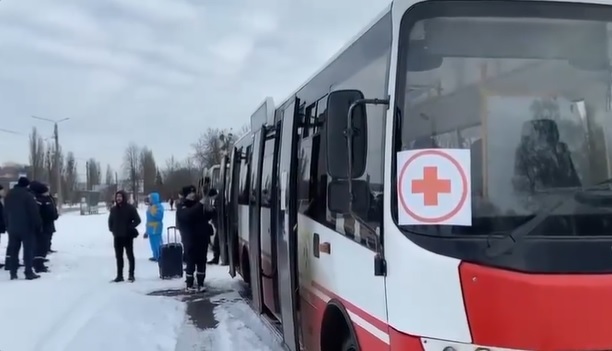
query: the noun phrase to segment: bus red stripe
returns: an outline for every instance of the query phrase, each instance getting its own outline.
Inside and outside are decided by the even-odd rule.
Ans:
[[[360,308],[327,289],[317,282],[313,281],[312,284],[316,289],[320,290],[327,295],[334,298],[339,299],[346,308],[377,328],[386,333],[388,333],[388,324],[369,314]]]

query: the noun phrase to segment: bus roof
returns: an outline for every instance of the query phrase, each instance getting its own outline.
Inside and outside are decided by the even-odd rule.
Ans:
[[[238,145],[242,143],[246,138],[251,137],[252,133],[252,131],[250,130],[248,131],[237,139],[234,143],[234,145]]]
[[[284,99],[281,100],[281,104],[276,106],[277,107],[283,106],[288,102],[293,100],[293,99],[307,84],[321,73],[327,67],[340,57],[340,55],[350,47],[362,36],[376,24],[380,20],[388,13],[391,11],[392,3],[390,3],[366,26],[364,27],[350,40],[328,60],[325,64],[321,65],[317,71],[306,79],[299,87],[288,96]]]

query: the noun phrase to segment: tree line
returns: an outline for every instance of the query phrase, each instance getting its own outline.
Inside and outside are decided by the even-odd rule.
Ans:
[[[230,149],[237,139],[248,131],[248,127],[244,126],[236,133],[232,131],[214,128],[207,128],[191,146],[192,152],[181,159],[173,156],[166,160],[163,168],[157,163],[152,150],[145,146],[141,146],[130,142],[125,151],[121,170],[124,182],[118,185],[134,194],[157,192],[165,199],[172,197],[176,198],[182,186],[189,184],[195,185],[202,176],[202,171],[220,163],[225,152]],[[107,181],[110,176],[107,170]]]
[[[126,147],[120,169],[116,170],[107,164],[103,179],[102,165],[95,158],[77,159],[72,151],[64,152],[61,147],[57,151],[54,144],[44,139],[34,127],[29,135],[29,158],[30,166],[29,177],[50,184],[53,192],[57,181],[57,167],[60,167],[60,173],[62,189],[62,197],[66,203],[79,203],[81,191],[104,189],[103,195],[107,202],[118,189],[123,189],[134,194],[159,192],[163,198],[176,197],[181,187],[187,184],[196,184],[204,170],[220,163],[224,153],[229,150],[237,138],[248,132],[248,127],[244,126],[237,132],[208,127],[191,146],[192,152],[181,158],[173,156],[166,160],[163,166],[158,164],[152,150],[147,146],[140,146],[132,142]],[[81,179],[77,169],[80,162],[85,162],[85,180]],[[56,165],[56,155],[60,163]]]

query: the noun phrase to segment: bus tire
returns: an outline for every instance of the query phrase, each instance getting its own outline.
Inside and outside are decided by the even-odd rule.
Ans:
[[[341,350],[344,351],[358,351],[358,345],[356,341],[352,337],[348,336],[347,336],[342,344]]]
[[[328,304],[323,317],[321,328],[321,337],[320,341],[321,347],[321,351],[358,351],[360,350],[356,335],[351,323],[348,314],[344,308],[339,302],[332,299]]]

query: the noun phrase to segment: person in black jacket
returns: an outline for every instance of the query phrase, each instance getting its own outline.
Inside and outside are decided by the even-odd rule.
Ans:
[[[55,196],[49,196],[49,197],[53,204],[55,213],[57,213],[57,217],[51,223],[49,228],[50,230],[47,237],[47,251],[45,255],[55,253],[56,251],[52,249],[52,240],[53,236],[56,231],[55,225],[55,221],[59,218],[59,215],[57,203],[57,194],[53,195]],[[47,188],[49,188],[48,184],[47,186],[46,184]]]
[[[129,274],[128,279],[131,283],[135,281],[134,270],[135,272],[135,262],[133,248],[133,241],[138,235],[137,227],[141,223],[141,219],[136,208],[126,201],[127,197],[126,193],[120,189],[115,195],[115,206],[111,209],[108,220],[108,227],[114,238],[114,246],[116,259],[117,275],[113,282],[120,282],[124,280],[123,273],[124,264],[123,255],[125,251],[129,264]]]
[[[6,233],[6,227],[4,217],[4,210],[3,199],[5,195],[5,191],[3,186],[1,184],[0,187],[0,240],[2,235]],[[0,263],[0,268],[1,268],[5,267],[3,266],[5,265]]]
[[[54,222],[58,217],[56,206],[49,193],[49,188],[44,184],[33,180],[30,184],[30,190],[34,193],[39,209],[42,222],[42,231],[36,236],[33,266],[36,273],[48,272],[48,268],[44,264],[46,256],[49,250],[50,241],[54,230]]]
[[[183,247],[183,248],[187,247],[186,246],[186,242],[181,230],[181,223],[179,222],[178,215],[179,214],[178,210],[182,205],[184,198],[184,197],[181,192],[180,194],[179,192],[178,198],[175,203],[176,208],[175,219],[175,225],[179,232],[181,243]],[[185,248],[183,252],[183,263],[186,264],[187,262],[186,253]]]
[[[220,236],[219,229],[219,219],[218,217],[219,207],[222,206],[221,201],[221,197],[218,196],[218,191],[212,187],[209,192],[210,197],[216,213],[218,213],[213,217],[212,221],[214,228],[214,235],[212,248],[213,252],[213,258],[207,264],[219,264],[220,257],[220,253],[221,247],[220,249],[219,234]]]
[[[206,273],[206,256],[207,250],[213,230],[210,221],[215,213],[213,208],[207,203],[208,199],[198,199],[196,193],[196,188],[193,186],[187,186],[182,189],[183,201],[177,208],[177,224],[180,229],[183,238],[186,255],[186,288],[191,291],[194,287],[194,272],[195,272],[198,292],[204,289],[204,281]]]
[[[25,271],[25,276],[27,280],[32,280],[41,277],[33,272],[33,254],[35,239],[42,230],[42,219],[34,196],[28,188],[30,182],[26,177],[20,177],[15,187],[9,191],[5,199],[5,217],[6,225],[9,236],[7,262],[9,266],[11,280],[17,279],[17,270],[19,266],[19,262],[18,258],[21,247],[23,244],[23,260]]]

